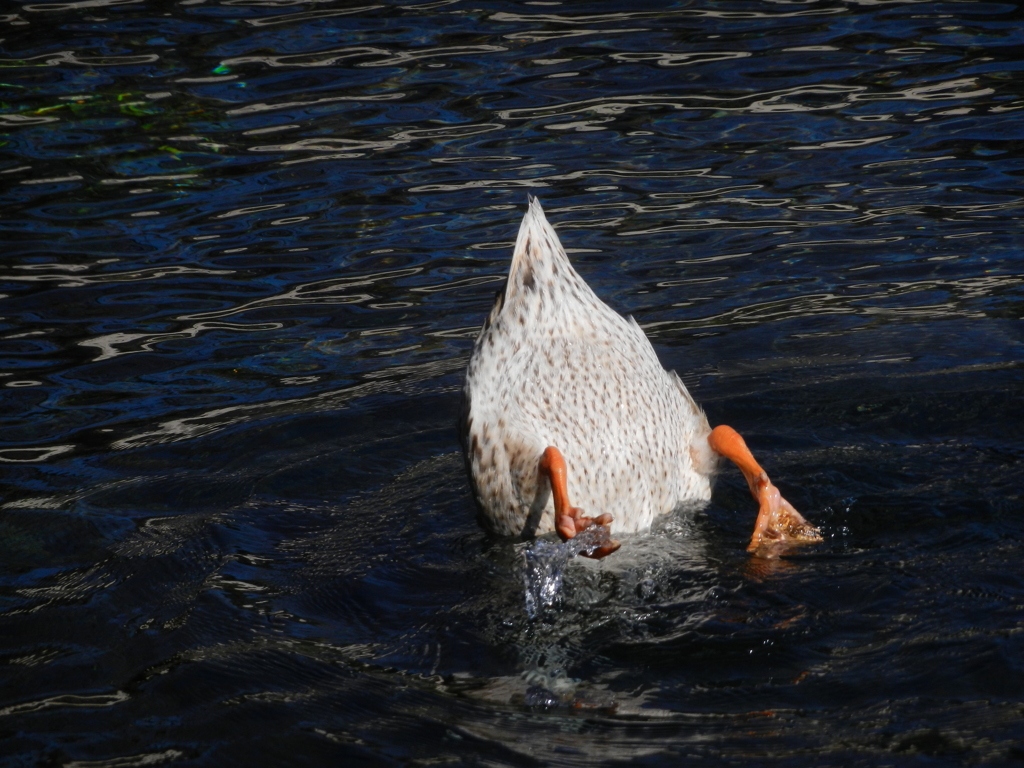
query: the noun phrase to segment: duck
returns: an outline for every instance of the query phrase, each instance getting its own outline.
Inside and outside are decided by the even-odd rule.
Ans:
[[[771,559],[795,544],[821,541],[821,533],[784,499],[735,429],[725,425],[712,427],[678,375],[663,368],[648,337],[632,317],[625,318],[600,299],[573,267],[539,200],[531,196],[519,229],[506,282],[475,341],[465,374],[460,413],[460,436],[469,477],[484,526],[497,535],[528,539],[555,532],[565,542],[586,530],[602,532],[597,544],[583,554],[603,558],[618,550],[622,543],[611,535],[647,532],[656,520],[685,504],[710,501],[714,479],[726,458],[740,469],[759,508],[748,552]]]

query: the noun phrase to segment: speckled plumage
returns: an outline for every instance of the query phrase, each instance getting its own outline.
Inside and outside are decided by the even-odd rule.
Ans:
[[[505,289],[498,298],[474,346],[465,380],[461,432],[471,481],[486,522],[499,534],[530,536],[554,531],[554,510],[548,478],[539,471],[539,459],[547,446],[556,446],[565,457],[571,502],[591,515],[613,514],[612,533],[646,531],[656,518],[688,500],[709,500],[717,456],[708,445],[709,423],[676,374],[665,371],[647,337],[632,318],[625,319],[601,301],[575,271],[537,200],[532,198],[519,232]]]

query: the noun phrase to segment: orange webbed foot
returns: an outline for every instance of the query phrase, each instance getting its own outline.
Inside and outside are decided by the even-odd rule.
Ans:
[[[604,528],[600,531],[591,531],[597,540],[597,547],[590,550],[582,550],[581,554],[593,558],[602,558],[620,549],[621,543],[611,538],[607,527],[612,521],[612,516],[608,512],[595,517],[585,517],[582,509],[573,506],[569,503],[567,486],[567,473],[564,458],[559,450],[552,446],[545,450],[540,461],[540,470],[549,476],[555,510],[555,529],[564,542],[574,538],[577,534],[596,526]]]
[[[619,541],[611,539],[607,527],[612,521],[612,516],[607,513],[602,514],[597,517],[585,517],[581,508],[573,507],[568,510],[568,514],[556,515],[556,530],[563,541],[574,538],[580,533],[589,529],[600,545],[591,551],[584,550],[579,554],[596,559],[604,557],[618,550],[621,545]],[[597,527],[605,527],[600,531],[596,530]]]
[[[822,542],[822,537],[819,530],[808,522],[781,494],[768,478],[766,474],[762,473],[763,479],[759,479],[757,497],[760,504],[759,512],[754,531],[747,551],[758,556],[770,558],[776,557],[787,549],[789,545]]]
[[[751,493],[759,504],[759,513],[747,551],[760,557],[771,558],[777,557],[791,546],[822,541],[820,531],[812,525],[783,497],[754,458],[740,435],[730,427],[721,424],[713,430],[708,439],[711,446],[715,451],[736,463],[744,475]]]

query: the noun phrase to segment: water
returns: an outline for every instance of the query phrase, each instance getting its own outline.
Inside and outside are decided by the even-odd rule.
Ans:
[[[5,765],[540,765],[753,763],[774,765],[1015,764],[1023,758],[1022,396],[1021,129],[1024,17],[1015,5],[977,2],[779,2],[583,4],[440,1],[405,3],[181,2],[9,3],[0,18],[1,317],[0,746]],[[581,273],[611,306],[635,316],[716,423],[737,427],[787,498],[824,531],[825,543],[771,563],[745,554],[755,509],[738,472],[724,474],[707,509],[681,510],[601,563],[573,558],[548,606],[527,612],[524,544],[491,539],[477,525],[454,429],[462,375],[472,341],[504,276],[527,193],[538,194]]]
[[[557,605],[562,595],[565,572],[570,562],[579,555],[593,556],[598,549],[609,544],[611,538],[609,528],[605,525],[596,525],[590,527],[567,541],[554,543],[546,536],[535,541],[523,551],[524,560],[523,579],[525,592],[524,596],[526,611],[529,618],[534,619]]]

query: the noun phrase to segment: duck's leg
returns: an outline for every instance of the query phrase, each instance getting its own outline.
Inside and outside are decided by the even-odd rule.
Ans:
[[[784,499],[752,455],[741,436],[731,427],[720,425],[713,430],[707,439],[713,450],[734,462],[742,472],[754,497],[758,501],[760,508],[753,535],[747,550],[762,557],[776,557],[782,544],[818,542],[822,540],[820,532],[812,525]]]
[[[577,534],[593,525],[609,525],[613,517],[606,512],[595,518],[583,516],[583,510],[572,506],[569,501],[567,485],[567,473],[564,459],[560,451],[553,446],[545,449],[539,464],[540,471],[549,477],[555,509],[555,529],[563,540],[574,538]],[[600,547],[588,556],[598,558],[606,556],[619,549],[620,543],[616,540],[609,540],[607,544]]]

